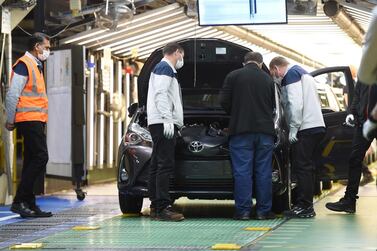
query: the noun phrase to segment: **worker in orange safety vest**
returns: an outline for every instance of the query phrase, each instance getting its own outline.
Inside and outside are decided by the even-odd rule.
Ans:
[[[7,119],[5,126],[10,132],[16,128],[24,138],[24,160],[21,180],[11,207],[11,211],[18,214],[22,217],[48,217],[53,216],[51,212],[42,211],[36,203],[36,199],[33,191],[34,185],[38,177],[45,173],[48,160],[48,154],[45,129],[48,118],[48,100],[46,92],[46,87],[43,75],[43,67],[42,62],[46,60],[50,52],[50,38],[46,35],[42,33],[35,33],[30,37],[28,45],[28,51],[20,58],[16,62],[13,67],[11,78],[11,83],[5,100]]]

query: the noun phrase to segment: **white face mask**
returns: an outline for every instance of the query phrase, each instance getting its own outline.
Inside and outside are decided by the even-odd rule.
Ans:
[[[38,54],[38,58],[42,61],[48,60],[46,59],[48,58],[50,54],[50,50],[46,50],[44,49],[42,54]]]
[[[176,63],[175,68],[178,69],[182,68],[184,64],[184,61],[182,57],[181,59],[179,59]]]

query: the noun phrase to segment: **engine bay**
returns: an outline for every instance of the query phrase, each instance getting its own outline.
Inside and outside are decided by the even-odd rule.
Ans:
[[[212,137],[228,137],[228,130],[229,132],[228,125],[228,118],[215,118],[212,120],[207,117],[205,118],[193,118],[185,119],[185,123],[184,127],[180,130],[181,135],[185,135],[187,130],[188,131],[193,134],[193,131],[200,131],[200,135],[204,135]]]

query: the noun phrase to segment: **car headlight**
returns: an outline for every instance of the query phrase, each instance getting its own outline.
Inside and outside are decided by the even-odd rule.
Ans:
[[[128,127],[128,131],[126,134],[124,138],[125,143],[135,145],[140,143],[144,141],[149,143],[152,142],[152,138],[150,132],[144,128],[142,128],[139,124],[135,123],[133,123]]]

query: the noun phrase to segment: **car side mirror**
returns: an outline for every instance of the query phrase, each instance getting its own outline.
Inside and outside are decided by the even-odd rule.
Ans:
[[[138,108],[138,103],[135,103],[131,104],[128,108],[128,117],[132,117],[136,112]]]

